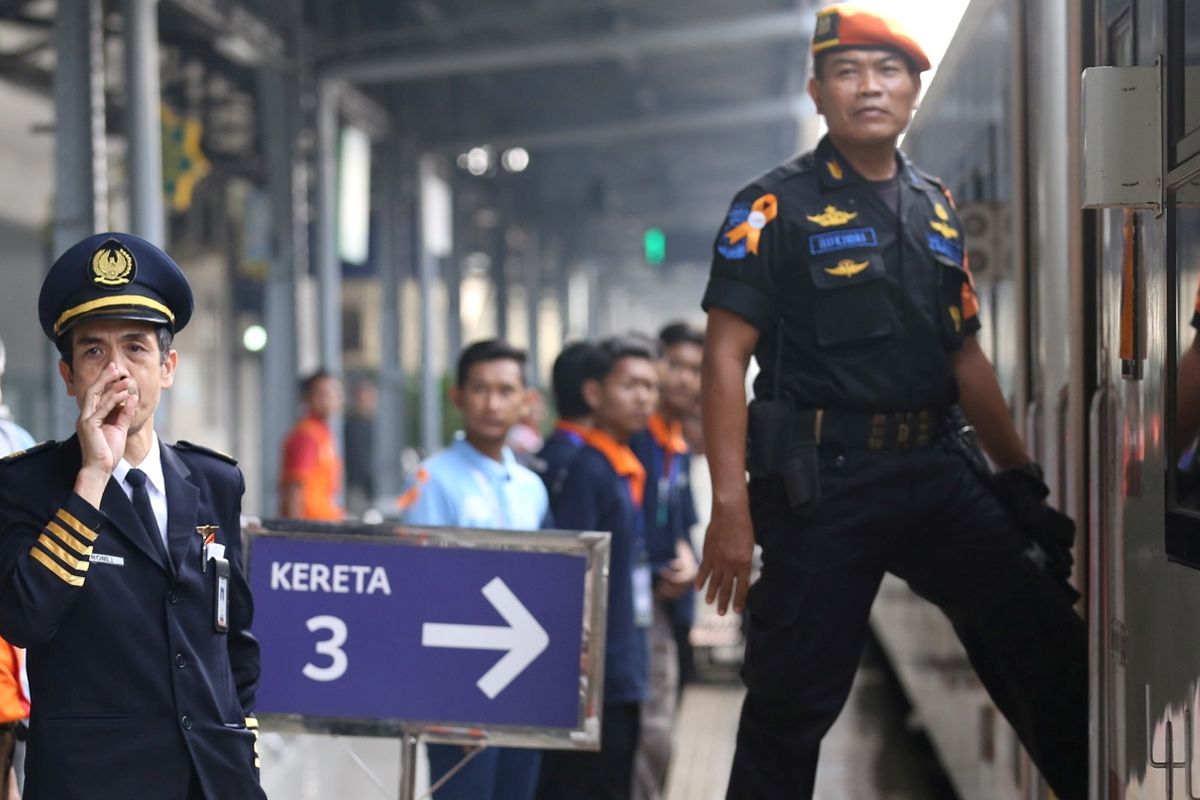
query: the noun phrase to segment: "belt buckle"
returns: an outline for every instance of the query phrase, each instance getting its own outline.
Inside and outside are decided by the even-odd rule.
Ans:
[[[882,450],[885,446],[886,433],[888,425],[888,416],[885,414],[874,414],[871,418],[871,427],[867,444],[869,450]]]
[[[898,450],[906,450],[910,448],[909,439],[912,415],[909,411],[897,414],[897,428],[896,445]]]

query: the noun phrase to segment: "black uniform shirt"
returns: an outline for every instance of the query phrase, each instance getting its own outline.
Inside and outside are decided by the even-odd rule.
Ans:
[[[762,334],[755,354],[762,370],[754,386],[757,397],[772,398],[778,392],[802,407],[877,412],[946,407],[958,396],[949,356],[979,327],[978,308],[964,257],[963,229],[947,193],[937,180],[916,170],[898,153],[899,216],[886,204],[877,187],[859,176],[825,137],[816,148],[757,179],[737,195],[715,243],[711,277],[703,301],[703,309],[720,308],[736,313],[754,325]]]

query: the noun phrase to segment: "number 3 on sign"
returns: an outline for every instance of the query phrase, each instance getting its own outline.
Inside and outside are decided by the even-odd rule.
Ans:
[[[345,673],[349,660],[341,647],[346,642],[348,631],[346,624],[341,618],[330,615],[320,615],[308,619],[306,625],[310,633],[324,630],[329,632],[329,638],[316,643],[315,648],[316,652],[331,659],[331,663],[323,668],[307,662],[302,671],[305,677],[315,681],[326,682],[337,680]]]

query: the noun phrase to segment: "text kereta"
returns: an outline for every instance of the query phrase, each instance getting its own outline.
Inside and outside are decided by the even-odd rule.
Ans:
[[[272,562],[270,589],[282,591],[369,594],[379,593],[391,595],[390,581],[384,568],[379,566],[293,562]]]

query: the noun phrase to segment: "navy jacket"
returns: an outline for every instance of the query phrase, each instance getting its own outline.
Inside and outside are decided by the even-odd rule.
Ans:
[[[647,550],[650,562],[656,570],[666,566],[676,557],[676,543],[682,541],[691,549],[691,529],[698,521],[690,483],[691,455],[687,453],[674,456],[668,476],[666,452],[649,431],[643,431],[632,438],[630,445],[647,472],[644,506],[644,514]],[[681,597],[667,604],[673,624],[677,627],[690,628],[695,619],[695,590],[689,588]]]
[[[558,526],[571,530],[610,531],[611,539],[604,688],[604,703],[634,703],[643,701],[646,695],[648,660],[646,629],[635,625],[633,571],[645,554],[642,513],[630,496],[627,482],[616,473],[603,454],[590,446],[580,446],[570,462],[558,491],[551,491],[551,509]]]
[[[253,609],[241,562],[240,506],[244,478],[231,460],[184,442],[161,450],[168,505],[168,544],[172,565],[164,564],[119,484],[110,480],[99,511],[72,492],[81,459],[76,438],[57,444],[49,443],[0,463],[0,636],[27,649],[32,702],[25,799],[30,800],[127,800],[134,798],[185,800],[193,771],[208,798],[262,800],[256,764],[256,723],[250,720],[259,674],[259,646],[249,632]],[[231,565],[228,633],[215,630],[214,565],[201,572],[201,541],[197,526],[217,525],[216,541],[224,545]]]

